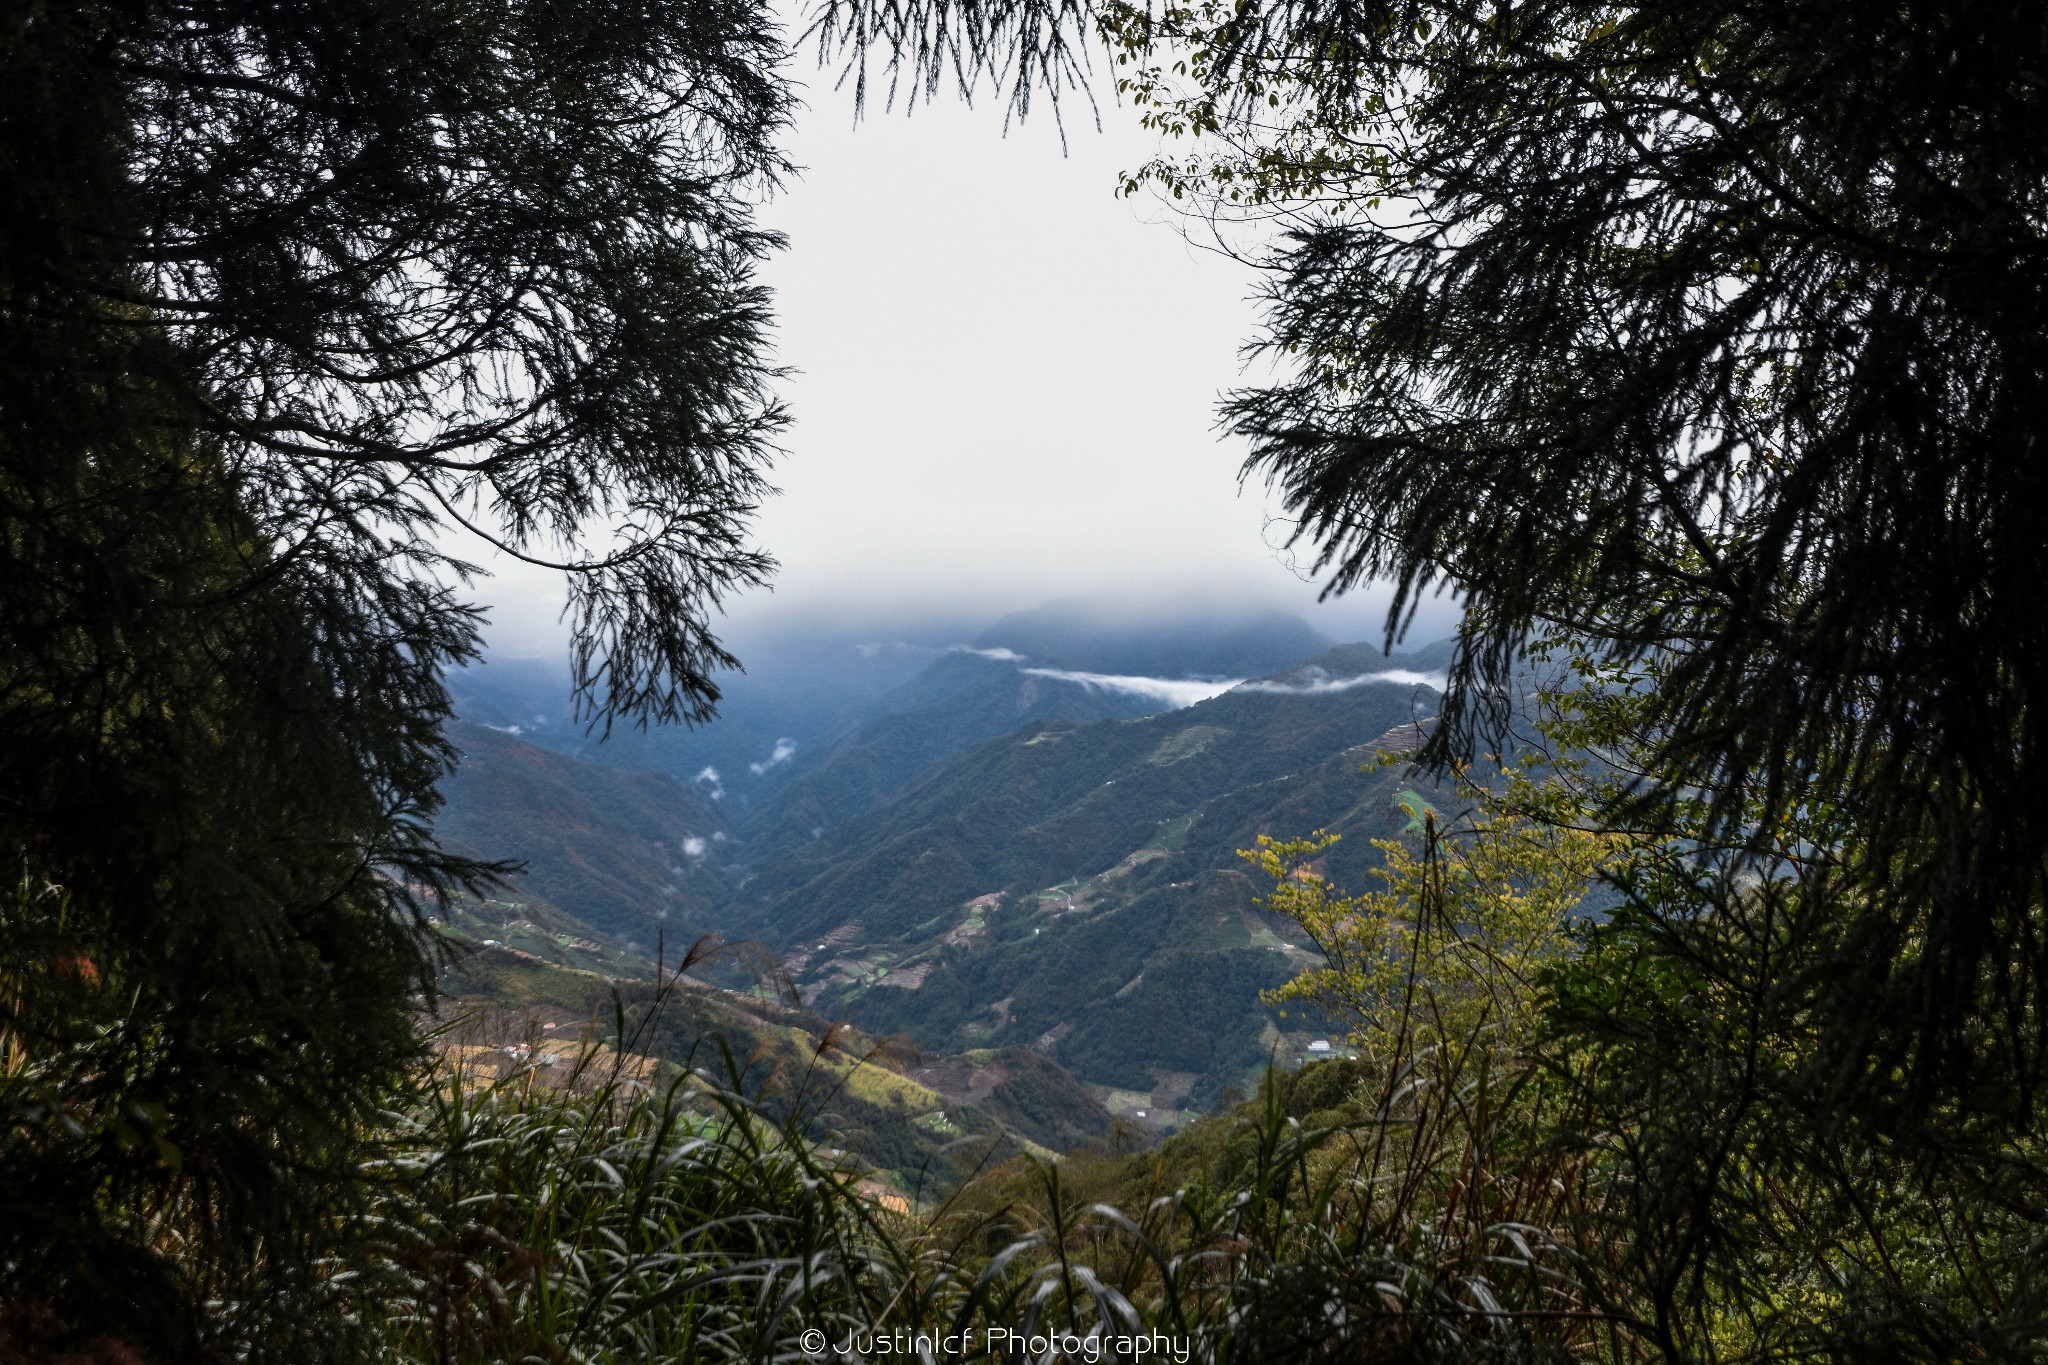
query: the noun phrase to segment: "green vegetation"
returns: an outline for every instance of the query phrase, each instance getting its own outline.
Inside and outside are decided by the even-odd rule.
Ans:
[[[8,518],[0,568],[0,787],[0,843],[10,863],[0,902],[0,1312],[15,1306],[60,1325],[84,1324],[172,1359],[240,1340],[308,1360],[347,1342],[319,1327],[321,1238],[365,1196],[358,1165],[392,1091],[405,1085],[421,1054],[414,995],[430,978],[420,898],[486,871],[440,854],[422,829],[443,757],[431,699],[411,694],[413,665],[432,671],[439,648],[431,639],[399,670],[343,607],[312,595],[192,445],[119,444],[114,436],[89,450],[0,447],[39,458],[0,470],[0,513]]]
[[[478,614],[459,589],[474,571],[446,552],[457,522],[527,559],[566,556],[575,667],[587,717],[603,722],[708,716],[714,668],[732,663],[708,630],[720,594],[767,572],[744,535],[776,426],[755,263],[777,240],[753,226],[751,197],[783,169],[773,144],[789,104],[773,25],[747,5],[260,3],[14,5],[0,24],[0,745],[0,1351],[10,1359],[357,1360],[359,1323],[339,1305],[330,1263],[372,1193],[365,1166],[425,1050],[417,1021],[439,954],[427,912],[503,870],[443,851],[430,830],[448,764],[446,669],[474,655]]]
[[[1432,812],[1421,821],[1421,857],[1400,840],[1378,840],[1386,862],[1372,871],[1384,889],[1347,897],[1315,870],[1314,862],[1338,840],[1320,831],[1305,840],[1266,839],[1243,855],[1276,883],[1263,908],[1294,921],[1319,949],[1324,961],[1268,996],[1274,1004],[1306,1003],[1349,1022],[1355,1041],[1372,1056],[1397,1051],[1399,1034],[1425,1028],[1431,1048],[1453,1048],[1467,1034],[1526,1037],[1537,1006],[1536,980],[1568,955],[1570,929],[1598,876],[1620,856],[1620,841],[1560,824],[1542,824],[1500,809],[1479,792],[1479,813],[1454,831],[1439,830]]]
[[[570,1359],[597,1362],[744,1361],[792,1353],[804,1328],[829,1326],[837,1332],[884,1318],[906,1268],[869,1202],[851,1194],[852,1173],[832,1166],[801,1142],[787,1140],[735,1090],[687,1073],[647,1086],[614,1054],[585,1052],[554,1076],[530,1068],[492,1082],[444,1064],[421,1100],[394,1119],[389,1152],[372,1167],[380,1195],[366,1216],[350,1294],[380,1330],[372,1360],[452,1362]]]
[[[1361,875],[1381,856],[1371,839],[1397,834],[1405,818],[1391,798],[1414,780],[1390,771],[1359,780],[1369,741],[1412,715],[1412,689],[1383,683],[1320,696],[1235,692],[1165,715],[1084,725],[1033,726],[955,757],[895,801],[807,843],[799,852],[753,865],[746,895],[728,902],[728,915],[764,940],[790,949],[793,978],[814,1007],[880,1033],[901,1032],[933,1054],[995,1045],[1035,1049],[1090,1084],[1159,1097],[1135,1109],[1204,1109],[1229,1086],[1250,1087],[1274,1055],[1273,1017],[1256,1002],[1303,965],[1257,910],[1235,852],[1261,835],[1325,822],[1361,836],[1337,855],[1340,872]],[[1348,676],[1387,665],[1379,650],[1351,647],[1319,654],[1286,676]],[[1306,1033],[1284,1044],[1292,1054],[1308,1041]]]
[[[841,1149],[868,1174],[907,1195],[953,1185],[967,1171],[1023,1150],[1058,1151],[1107,1135],[1108,1115],[1058,1067],[1016,1049],[928,1061],[913,1051],[779,1000],[772,989],[743,993],[706,985],[696,977],[717,959],[745,955],[700,943],[683,972],[655,980],[652,962],[640,979],[621,980],[498,951],[482,950],[450,966],[441,979],[440,1015],[458,1041],[497,1046],[567,1041],[624,1030],[640,1052],[662,1065],[723,1073],[731,1056],[729,1083],[744,1088],[758,1112],[811,1141]]]
[[[817,999],[978,1053],[926,1086],[873,1039],[708,983],[612,982],[590,967],[631,952],[624,910],[585,940],[547,904],[476,937],[496,867],[442,849],[431,828],[451,760],[445,674],[476,648],[447,534],[462,525],[528,561],[564,554],[579,709],[599,726],[709,716],[720,597],[768,572],[745,532],[777,427],[753,199],[788,169],[775,144],[793,102],[772,17],[748,2],[98,3],[14,6],[0,37],[0,985],[0,1356],[59,1362],[789,1359],[804,1328],[1171,1330],[1211,1360],[2038,1361],[2048,1344],[2048,814],[2039,435],[2048,424],[2048,9],[2007,3],[1328,0],[828,0],[813,31],[827,53],[878,54],[916,91],[993,76],[1018,110],[1081,79],[1081,45],[1103,42],[1143,120],[1190,149],[1130,176],[1216,217],[1271,217],[1267,382],[1224,405],[1335,591],[1391,578],[1390,637],[1423,592],[1447,586],[1465,609],[1422,778],[1358,770],[1373,734],[1414,719],[1399,689],[1245,691],[1172,716],[1026,729],[998,705],[904,714],[789,808],[748,906],[816,962]],[[1239,999],[1311,1004],[1358,1047],[1138,1153],[1118,1134],[1061,1163],[1003,1124],[1066,1141],[1089,1112],[1031,1050],[1067,1055],[1179,1121],[1276,1038]],[[641,828],[617,866],[566,836],[549,853],[582,869],[543,894],[640,906],[708,815],[590,801],[563,769],[498,796]],[[611,1019],[580,1045],[487,1036],[603,993]],[[526,1016],[474,1016],[478,1041],[421,1029],[455,983]],[[1454,771],[1486,750],[1548,775],[1465,792]],[[1318,965],[1267,939],[1288,919],[1325,952]],[[1234,849],[1272,878],[1262,921]],[[1007,1120],[936,1087],[1000,1096]]]
[[[533,901],[568,914],[610,943],[632,942],[641,956],[651,955],[657,931],[685,942],[712,928],[710,910],[726,893],[705,855],[728,826],[717,804],[666,776],[604,768],[539,749],[483,727],[457,724],[447,732],[465,760],[443,787],[447,803],[435,831],[449,847],[474,856],[519,859],[525,872],[502,899]]]

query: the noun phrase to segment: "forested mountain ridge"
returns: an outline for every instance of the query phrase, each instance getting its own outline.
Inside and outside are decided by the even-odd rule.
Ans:
[[[1067,603],[1004,617],[968,647],[949,650],[912,678],[873,701],[860,716],[831,737],[808,762],[799,760],[761,802],[763,812],[750,822],[751,853],[756,863],[799,849],[828,830],[879,805],[952,755],[1037,721],[1089,722],[1154,715],[1172,706],[1177,687],[1269,673],[1328,646],[1326,638],[1297,618],[1280,613],[1224,616],[1210,623],[1173,620],[1145,625],[1094,620]]]
[[[1124,722],[1036,724],[959,756],[888,804],[759,872],[727,911],[735,925],[787,951],[786,966],[816,1008],[940,1051],[991,1045],[1027,1045],[1109,1091],[1112,1108],[1147,1125],[1173,1124],[1257,1070],[1274,1051],[1291,1063],[1309,1036],[1285,1037],[1256,997],[1315,961],[1313,953],[1252,905],[1257,889],[1235,854],[1262,834],[1297,835],[1319,827],[1348,835],[1326,861],[1333,877],[1356,884],[1378,860],[1368,839],[1399,834],[1434,792],[1400,769],[1378,770],[1374,742],[1432,709],[1434,690],[1409,681],[1345,682],[1388,669],[1378,650],[1347,646],[1268,681],[1270,690],[1243,688],[1181,710]],[[1423,673],[1428,656],[1394,661]]]
[[[1252,677],[1268,674],[1329,647],[1336,642],[1298,617],[1284,612],[1237,611],[1132,613],[1129,608],[1082,600],[1065,600],[1003,616],[974,639],[976,649],[1009,651],[1040,667],[1118,675]]]
[[[1152,715],[1170,706],[1174,685],[1264,675],[1328,646],[1328,640],[1300,619],[1283,613],[1221,613],[1211,619],[1175,617],[1140,623],[1084,603],[1062,602],[1004,617],[978,636],[974,645],[947,650],[919,673],[878,698],[806,756],[800,755],[759,800],[764,811],[751,825],[755,861],[794,851],[843,822],[876,807],[951,755],[1039,720],[1085,722]]]
[[[1151,698],[1025,673],[1013,662],[962,651],[944,655],[911,680],[880,699],[870,712],[826,742],[821,752],[763,797],[751,825],[756,861],[801,850],[826,832],[880,805],[924,773],[963,750],[1038,721],[1082,722],[1147,715],[1163,703]]]
[[[652,951],[658,933],[686,941],[713,928],[713,907],[725,898],[713,854],[730,839],[727,812],[699,790],[663,775],[607,768],[543,748],[484,725],[455,724],[448,733],[465,757],[445,787],[449,799],[436,828],[449,846],[486,859],[512,859],[525,865],[508,896],[513,901],[536,897],[581,921],[602,937],[644,954]]]
[[[1350,835],[1325,861],[1335,877],[1358,883],[1377,859],[1367,839],[1401,832],[1433,792],[1397,770],[1376,770],[1373,742],[1433,711],[1441,648],[1390,658],[1373,646],[1341,646],[1193,705],[1142,716],[1114,715],[1119,693],[1025,673],[1014,661],[961,650],[937,660],[855,731],[863,738],[787,789],[893,764],[903,788],[829,830],[793,829],[794,802],[738,812],[697,785],[540,752],[503,733],[464,729],[469,756],[443,827],[479,851],[531,860],[523,890],[641,950],[664,928],[671,943],[705,930],[761,941],[778,954],[809,1006],[877,1033],[906,1035],[941,1069],[995,1049],[1071,1070],[1137,1127],[1179,1124],[1275,1056],[1291,1064],[1310,1037],[1297,1017],[1286,1034],[1256,997],[1315,960],[1299,941],[1252,907],[1256,889],[1235,854],[1262,834],[1296,835],[1321,826]],[[930,755],[961,735],[930,720],[932,711],[996,726],[1013,704],[1026,722],[951,754]],[[1108,718],[1033,717],[1031,706],[1068,704],[1101,697]]]
[[[1172,704],[1160,695],[1105,685],[1101,675],[1137,675],[1138,682],[1252,677],[1267,674],[1327,647],[1331,641],[1297,617],[1276,611],[1226,610],[1190,616],[1183,610],[1140,618],[1128,605],[1072,600],[1012,614],[980,630],[926,624],[900,633],[877,627],[873,638],[843,622],[751,643],[748,672],[721,674],[718,718],[703,727],[618,728],[601,735],[576,722],[566,665],[530,658],[495,659],[456,671],[449,681],[460,717],[590,761],[697,782],[737,812],[774,804],[797,839],[868,808],[949,754],[1038,718],[1094,719],[1148,714]]]
[[[1209,796],[1272,779],[1366,741],[1417,715],[1417,685],[1393,679],[1315,693],[1314,687],[1395,670],[1375,648],[1347,645],[1202,703],[1141,718],[1094,724],[1045,720],[978,747],[924,776],[887,805],[764,867],[758,867],[735,908],[745,923],[767,935],[801,937],[834,927],[835,907],[891,900],[884,923],[897,930],[921,921],[936,897],[973,896],[1023,882],[1049,884],[1100,870],[1149,842],[1162,824],[1185,816]],[[1405,656],[1393,662],[1401,673],[1425,673],[1430,656]],[[948,851],[948,834],[975,853],[963,861]]]

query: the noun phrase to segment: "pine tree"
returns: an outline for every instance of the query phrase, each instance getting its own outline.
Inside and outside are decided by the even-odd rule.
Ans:
[[[1597,960],[1644,990],[1602,996],[1598,970],[1561,1022],[1597,1050],[1640,1145],[1634,1240],[1668,1358],[1738,1350],[1693,1327],[1768,1300],[1775,1287],[1739,1240],[1807,1215],[1852,1230],[1783,1254],[1836,1259],[1806,1337],[1739,1346],[1863,1359],[1947,1358],[1951,1348],[2020,1359],[2039,1354],[2041,1248],[2030,1238],[2048,1206],[2048,805],[2040,715],[2048,699],[2044,431],[2048,413],[2048,9],[2009,1],[1871,6],[1839,0],[1542,0],[1472,7],[1433,0],[1211,0],[1155,5],[1108,0],[840,0],[815,31],[826,49],[932,94],[942,79],[991,83],[1014,103],[1084,85],[1089,44],[1106,43],[1121,96],[1177,144],[1128,177],[1252,237],[1269,270],[1267,325],[1255,342],[1278,376],[1227,398],[1224,425],[1251,445],[1245,473],[1279,491],[1331,592],[1392,579],[1391,636],[1422,594],[1447,589],[1466,608],[1433,760],[1470,756],[1510,723],[1531,634],[1556,632],[1637,704],[1601,820],[1690,849],[1669,877],[1639,885]],[[1940,1192],[1925,1220],[1882,1229],[1870,1182]],[[1936,1302],[1951,1271],[1975,1284],[1967,1310]]]
[[[791,106],[774,22],[751,3],[349,3],[104,3],[8,6],[0,22],[0,851],[8,862],[0,977],[0,1352],[67,1351],[99,1333],[155,1362],[233,1351],[294,1360],[348,1352],[319,1270],[356,1201],[363,1143],[420,1052],[412,1015],[433,977],[421,899],[489,873],[434,847],[435,784],[450,762],[442,672],[477,648],[451,532],[469,526],[518,556],[565,565],[583,713],[600,725],[706,717],[725,655],[708,624],[721,596],[771,567],[745,538],[779,423],[756,263],[778,243],[751,211],[787,167],[773,145]]]

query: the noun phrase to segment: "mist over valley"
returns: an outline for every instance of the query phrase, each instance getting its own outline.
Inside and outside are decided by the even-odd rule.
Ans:
[[[1256,610],[1132,618],[1073,601],[1005,615],[968,637],[786,640],[725,679],[720,718],[706,726],[587,733],[572,716],[566,669],[531,660],[491,660],[456,677],[457,741],[465,751],[438,828],[465,853],[524,862],[493,941],[469,966],[487,996],[494,957],[529,956],[523,968],[648,974],[658,941],[669,957],[704,935],[755,943],[821,1029],[838,1020],[913,1049],[886,1066],[978,1118],[1011,1095],[1009,1131],[1050,1148],[1121,1123],[1133,1134],[1168,1132],[1254,1084],[1266,1065],[1298,1066],[1331,1031],[1313,1016],[1282,1019],[1258,998],[1318,959],[1297,928],[1256,908],[1257,886],[1237,854],[1263,834],[1343,833],[1326,864],[1340,883],[1359,884],[1378,857],[1368,840],[1398,835],[1439,792],[1403,767],[1376,767],[1380,748],[1408,748],[1435,709],[1447,646],[1386,655],[1376,644],[1337,644],[1293,614]],[[736,1003],[752,984],[739,964],[695,969],[692,980],[722,999],[726,1033],[762,1025]],[[1059,1094],[1056,1122],[1022,1118]]]

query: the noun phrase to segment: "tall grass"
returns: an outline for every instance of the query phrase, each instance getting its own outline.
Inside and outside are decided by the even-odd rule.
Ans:
[[[802,1136],[814,1105],[765,1107],[758,1063],[711,1044],[691,1068],[641,1055],[679,971],[635,1021],[618,1005],[608,1046],[589,1042],[557,1064],[489,1075],[453,1046],[388,1120],[369,1168],[369,1204],[333,1235],[327,1275],[314,1287],[257,1280],[216,1308],[228,1320],[294,1317],[349,1357],[420,1363],[781,1361],[816,1358],[804,1335],[922,1334],[931,1357],[988,1358],[1004,1332],[1060,1338],[1053,1357],[1116,1359],[1118,1339],[1161,1331],[1199,1360],[1526,1360],[1629,1355],[1625,1328],[1600,1313],[1577,1272],[1603,1253],[1584,1236],[1601,1187],[1585,1159],[1547,1143],[1560,1100],[1545,1072],[1481,1021],[1457,1036],[1419,988],[1398,1045],[1359,1063],[1328,1063],[1297,1076],[1270,1075],[1257,1100],[1148,1152],[1078,1154],[1063,1162],[1015,1161],[972,1178],[938,1206],[894,1215],[863,1196],[851,1165]],[[10,1063],[9,1096],[32,1082],[78,1088]],[[820,1068],[821,1094],[844,1083],[843,1066]]]
[[[1582,1156],[1550,1145],[1544,1116],[1558,1097],[1534,1065],[1509,1065],[1477,1048],[1432,1050],[1385,1069],[1330,1062],[1294,1078],[1274,1074],[1234,1121],[1211,1121],[1152,1154],[1011,1172],[968,1192],[926,1230],[959,1285],[956,1311],[991,1325],[1052,1323],[1082,1333],[1156,1329],[1183,1336],[1196,1356],[1214,1361],[1391,1360],[1466,1361],[1628,1357],[1627,1330],[1594,1305],[1578,1270],[1601,1249],[1587,1239],[1586,1203],[1601,1197],[1599,1176]]]
[[[544,1079],[537,1068],[486,1083],[453,1066],[414,1112],[396,1117],[398,1149],[379,1165],[389,1191],[376,1216],[364,1301],[384,1324],[390,1358],[434,1362],[569,1361],[645,1363],[790,1358],[804,1328],[863,1326],[881,1319],[902,1276],[893,1238],[837,1171],[759,1115],[744,1096],[691,1071],[648,1091],[618,1055],[587,1051],[566,1077]]]
[[[622,1008],[615,1049],[586,1048],[571,1065],[486,1079],[452,1058],[395,1126],[367,1256],[347,1271],[393,1362],[662,1362],[814,1359],[802,1335],[916,1334],[930,1357],[983,1358],[1018,1337],[1053,1337],[1052,1357],[1114,1359],[1124,1338],[1162,1332],[1202,1361],[1518,1361],[1633,1357],[1632,1325],[1602,1307],[1588,1287],[1611,1256],[1599,1242],[1608,1192],[1591,1158],[1554,1142],[1566,1093],[1494,1011],[1411,978],[1398,1026],[1363,1060],[1268,1076],[1258,1099],[1145,1153],[1078,1155],[1064,1162],[1015,1161],[970,1180],[935,1208],[893,1216],[861,1196],[850,1169],[765,1112],[740,1084],[752,1062],[718,1049],[704,1069],[661,1072],[633,1052]]]
[[[392,1139],[374,1171],[382,1191],[354,1263],[337,1271],[353,1280],[364,1317],[378,1324],[387,1360],[435,1363],[533,1361],[637,1364],[804,1359],[800,1336],[812,1328],[842,1334],[886,1319],[906,1274],[899,1240],[855,1189],[850,1167],[825,1160],[794,1124],[769,1117],[742,1085],[750,1064],[714,1040],[698,1067],[660,1062],[643,1051],[688,970],[712,951],[708,939],[692,946],[634,1019],[615,997],[611,1047],[587,1039],[564,1055],[529,1046],[507,1075],[488,1075],[473,1064],[471,1049],[449,1048],[411,1107],[391,1115]]]
[[[1060,1353],[1074,1359],[1136,1333],[1167,1332],[1199,1360],[1529,1360],[1562,1357],[1587,1337],[1587,1320],[1561,1251],[1540,1222],[1562,1199],[1553,1171],[1524,1161],[1505,1174],[1476,1143],[1444,1144],[1427,1163],[1411,1156],[1457,1120],[1413,1112],[1308,1124],[1287,1111],[1287,1081],[1275,1076],[1241,1127],[1228,1133],[1218,1169],[1120,1208],[1053,1163],[1027,1163],[993,1175],[922,1218],[893,1218],[859,1197],[846,1176],[764,1120],[741,1095],[693,1075],[654,1092],[622,1097],[611,1074],[582,1090],[525,1075],[476,1086],[457,1076],[405,1124],[406,1151],[387,1162],[392,1192],[361,1301],[382,1322],[390,1360],[439,1362],[783,1360],[808,1357],[801,1333],[819,1328],[832,1340],[893,1330],[965,1342],[957,1357],[989,1356],[994,1329],[1098,1341]],[[1477,1077],[1464,1091],[1465,1118],[1486,1124]]]

